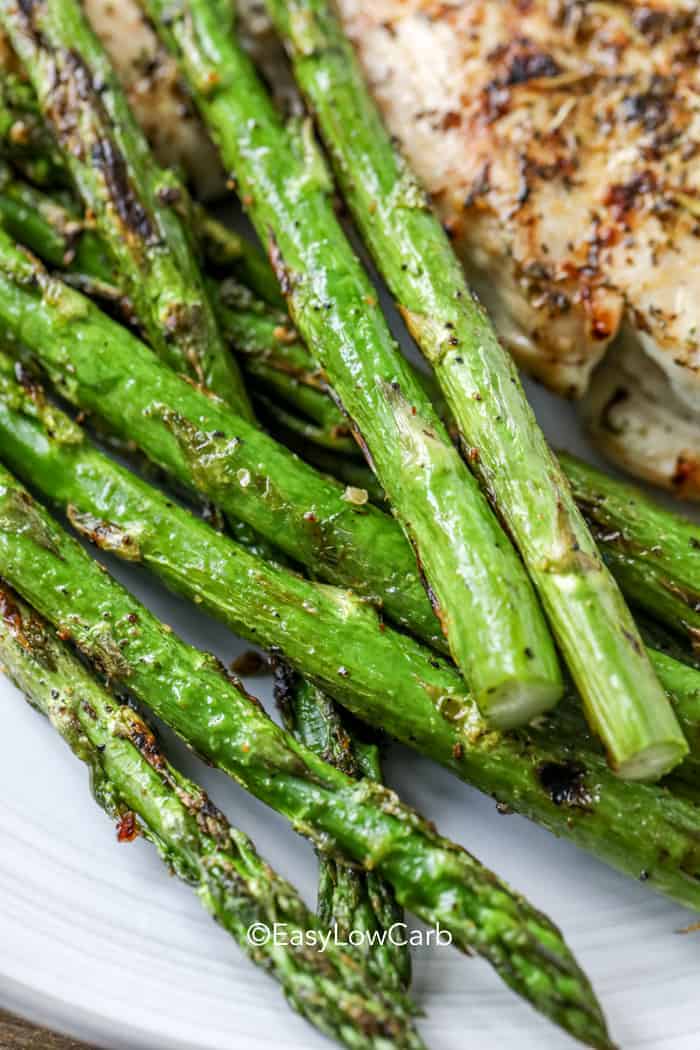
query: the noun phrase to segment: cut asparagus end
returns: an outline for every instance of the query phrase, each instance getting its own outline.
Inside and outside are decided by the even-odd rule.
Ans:
[[[528,723],[538,716],[550,710],[556,705],[562,694],[562,688],[550,681],[541,680],[534,682],[508,682],[489,696],[488,706],[483,713],[494,727],[505,730],[519,727]]]
[[[677,741],[670,741],[653,744],[638,752],[625,762],[619,765],[616,771],[617,775],[623,779],[641,781],[655,782],[669,772],[683,760],[688,752],[688,747]]]

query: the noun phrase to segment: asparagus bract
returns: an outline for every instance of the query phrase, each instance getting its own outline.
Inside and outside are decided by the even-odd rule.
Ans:
[[[37,710],[46,716],[77,757],[89,767],[94,798],[117,823],[124,840],[140,833],[154,844],[167,866],[194,889],[204,907],[256,964],[264,968],[280,983],[290,1005],[324,1033],[352,1048],[383,1050],[396,1046],[418,1049],[424,1045],[413,1029],[404,997],[391,997],[353,957],[330,942],[324,952],[310,944],[310,936],[320,938],[321,929],[294,888],[261,860],[248,836],[231,826],[202,789],[169,764],[148,724],[131,707],[119,703],[87,670],[39,616],[0,584],[0,660],[4,670]],[[286,927],[290,943],[253,945],[246,933],[256,923],[272,929],[279,923]]]
[[[541,599],[551,627],[581,695],[590,724],[603,740],[612,765],[626,778],[656,779],[683,757],[679,732],[667,701],[647,659],[635,623],[576,506],[565,477],[549,449],[520,384],[515,365],[499,343],[491,323],[470,292],[460,264],[443,229],[383,125],[353,51],[330,0],[267,0],[267,7],[288,48],[298,82],[314,113],[348,204],[379,269],[384,276],[419,347],[433,366],[459,431],[464,451],[520,552]]]
[[[189,234],[177,209],[187,208],[185,191],[173,174],[158,167],[108,58],[76,0],[41,0],[30,5],[6,4],[0,8],[0,18],[31,79],[42,110],[85,205],[110,251],[118,283],[128,296],[153,348],[168,364],[213,390],[243,414],[253,416],[239,372],[224,344],[202,279]]]
[[[440,419],[395,344],[379,306],[373,285],[353,252],[334,213],[330,182],[308,124],[287,130],[247,56],[234,39],[230,3],[204,0],[173,5],[157,0],[144,6],[178,59],[204,119],[217,142],[225,163],[240,183],[240,195],[269,254],[294,321],[315,358],[321,363],[415,553],[452,655],[494,723],[514,725],[555,704],[562,687],[553,644],[524,569],[477,484],[456,451]]]
[[[269,719],[265,712],[215,660],[179,639],[97,564],[78,543],[66,534],[4,468],[0,470],[0,575],[53,625],[61,638],[69,638],[116,685],[124,685],[201,755],[284,816],[319,847],[377,872],[391,884],[400,903],[430,923],[449,929],[456,947],[476,950],[492,963],[505,982],[578,1038],[597,1047],[610,1046],[597,1000],[555,927],[463,850],[443,838],[389,790],[367,779],[356,781],[322,760]]]

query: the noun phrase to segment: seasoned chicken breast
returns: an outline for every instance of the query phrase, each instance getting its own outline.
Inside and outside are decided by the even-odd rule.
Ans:
[[[419,0],[340,0],[345,19],[389,125],[431,193],[505,340],[527,369],[565,394],[581,394],[629,308],[630,321],[660,353],[681,351],[682,363],[698,368],[696,291],[691,272],[700,258],[697,220],[685,201],[700,189],[700,156],[688,156],[700,132],[698,57],[700,23],[693,14],[652,14],[649,5],[508,0],[466,0],[455,5]]]
[[[700,495],[697,466],[700,458],[700,18],[695,0],[649,0],[645,3],[577,0],[337,0],[387,124],[429,190],[476,289],[485,302],[506,345],[528,372],[567,397],[585,397],[583,413],[598,446],[624,468],[690,496]],[[85,0],[86,9],[121,73],[135,108],[164,162],[185,164],[204,194],[222,187],[222,176],[209,143],[178,82],[173,65],[142,20],[135,0]],[[290,82],[259,0],[244,0],[238,7],[245,35],[274,86],[289,100]]]
[[[595,377],[585,413],[600,447],[631,472],[674,487],[681,477],[684,495],[698,495],[697,470],[694,484],[684,464],[700,461],[700,16],[696,2],[613,3],[590,0],[463,0],[455,4],[416,0],[338,0],[387,123],[429,189],[470,275],[505,341],[525,369],[566,396],[582,396],[613,339],[624,329],[624,352],[614,353]],[[616,395],[617,428],[611,431],[608,398]]]

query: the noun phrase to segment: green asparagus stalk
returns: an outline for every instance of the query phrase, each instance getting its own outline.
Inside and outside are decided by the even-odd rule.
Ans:
[[[53,138],[43,120],[33,88],[4,67],[0,72],[0,146],[3,152],[32,183],[49,190],[71,186],[72,180]],[[196,234],[198,243],[207,261],[215,270],[234,275],[247,286],[254,290],[267,303],[279,308],[284,303],[274,273],[262,252],[245,238],[233,231],[198,203],[190,201],[189,221]]]
[[[387,789],[367,779],[356,781],[322,760],[274,723],[217,661],[180,640],[94,561],[77,541],[70,538],[6,471],[0,470],[0,575],[52,624],[61,638],[68,639],[115,684],[126,687],[200,754],[284,816],[320,848],[377,872],[393,886],[398,902],[433,925],[439,922],[451,935],[456,947],[476,950],[494,966],[505,982],[572,1034],[598,1048],[610,1045],[596,998],[556,929],[527,903],[514,894],[466,852],[445,840]]]
[[[402,934],[403,914],[390,887],[375,874],[362,872],[322,853],[319,857],[319,885],[317,910],[321,924],[335,930],[344,943],[354,930],[366,931],[367,936],[362,945],[367,961],[376,979],[392,988],[404,988],[410,983],[410,954]],[[280,661],[275,668],[275,696],[288,728],[305,746],[353,778],[367,777],[381,783],[382,775],[376,744],[360,748],[350,734],[334,702],[308,679],[301,678]],[[388,936],[384,941],[376,936],[383,930]]]
[[[349,244],[333,210],[331,185],[308,123],[287,131],[249,59],[234,39],[230,4],[224,0],[197,0],[172,6],[167,0],[144,4],[180,63],[203,117],[219,145],[225,164],[237,177],[243,201],[274,266],[293,319],[315,358],[321,363],[416,555],[454,658],[494,723],[516,724],[553,705],[561,694],[562,686],[554,647],[526,573],[476,482],[460,458],[427,396],[398,350],[378,304],[375,290]]]
[[[322,866],[322,877],[329,883],[329,865],[333,865],[335,881],[339,888],[338,893],[349,900],[352,891],[355,901],[355,920],[364,919],[367,926],[371,915],[390,917],[391,911],[389,904],[391,897],[390,892],[377,875],[365,878],[345,870],[343,865],[328,860],[328,866]],[[388,945],[377,947],[376,951],[379,956],[378,962],[386,964],[384,968],[387,974],[395,974],[400,977],[408,977],[408,971],[405,965],[400,966],[401,956],[401,949]],[[48,245],[54,248],[54,256],[59,255],[65,262],[66,246],[60,242],[65,239],[67,227],[65,222],[58,227],[58,233],[53,242],[50,236],[46,238]],[[11,193],[0,198],[0,211],[2,211],[2,200],[7,200],[11,206],[9,217],[15,221],[15,228],[21,228],[24,215],[13,206],[17,203]],[[38,220],[44,219],[51,220],[57,226],[55,215],[46,216],[40,208],[35,210]],[[205,534],[203,538],[202,549],[209,549],[209,537]],[[81,258],[75,257],[74,262],[78,267],[84,262],[85,250]],[[26,192],[15,195],[20,197],[19,203],[23,205],[27,196]],[[81,239],[81,245],[89,244],[89,230],[85,237]],[[37,221],[33,227],[39,226],[37,233],[41,233],[41,224]],[[388,965],[396,955],[393,967]],[[89,513],[90,509],[83,507],[84,512]],[[63,432],[67,432],[68,428],[64,425]],[[253,562],[253,574],[255,574],[255,563]],[[59,242],[58,246],[53,245],[55,240]],[[29,202],[36,204],[36,199]],[[93,514],[96,508],[92,507]],[[54,418],[53,425],[57,422]]]
[[[339,454],[352,454],[354,443],[352,437],[346,436],[332,424],[328,427],[308,419],[301,418],[293,412],[288,411],[279,401],[272,398],[265,392],[253,388],[252,395],[257,407],[262,413],[263,417],[271,417],[280,425],[296,433],[302,441],[310,442],[317,446]]]
[[[239,518],[294,560],[327,581],[352,589],[358,595],[381,604],[390,618],[436,644],[439,639],[435,617],[419,579],[411,549],[393,521],[377,509],[348,500],[343,487],[314,471],[255,427],[163,366],[147,348],[77,291],[48,276],[39,264],[21,251],[0,230],[0,318],[3,338],[15,354],[38,363],[64,397],[83,411],[94,413],[124,440],[132,442],[180,484],[202,494],[233,517]]]
[[[42,113],[52,130],[67,168],[111,255],[115,273],[154,349],[168,364],[219,394],[239,412],[252,418],[252,411],[239,373],[220,334],[188,232],[178,211],[187,205],[185,191],[174,175],[157,165],[106,54],[76,0],[41,0],[30,5],[7,4],[0,7],[0,16],[13,45],[31,79]]]
[[[229,278],[212,287],[213,299],[221,328],[227,340],[241,358],[246,373],[273,391],[276,396],[323,427],[326,432],[349,430],[347,419],[332,399],[326,377],[290,324],[288,314],[273,311],[265,304],[255,299],[248,287],[236,280]],[[438,387],[428,374],[413,368],[414,375],[444,420],[448,421],[447,411]],[[355,442],[354,451],[361,457],[360,447]]]
[[[563,835],[636,878],[644,871],[651,885],[700,910],[700,855],[695,852],[700,816],[676,808],[665,790],[636,787],[613,776],[593,746],[577,747],[587,734],[573,693],[558,707],[552,730],[539,741],[533,729],[528,736],[501,736],[488,729],[453,668],[381,625],[368,607],[327,588],[315,589],[307,581],[261,562],[174,505],[166,497],[91,448],[78,428],[42,398],[40,390],[26,380],[22,390],[3,369],[0,399],[0,446],[7,461],[58,507],[64,508],[81,532],[122,558],[139,560],[170,586],[257,643],[283,654],[296,668],[313,677],[354,714],[441,763],[500,802]],[[700,675],[653,652],[651,656],[693,745],[693,763],[700,753]]]
[[[333,697],[361,714],[363,699],[381,696],[386,703],[421,705],[427,696],[434,704],[460,704],[465,695],[464,685],[456,670],[410,637],[383,625],[372,606],[348,592],[314,582],[256,556],[172,501],[167,494],[138,477],[96,449],[78,425],[51,403],[30,376],[21,373],[17,382],[12,361],[0,353],[0,446],[4,463],[68,518],[80,534],[123,559],[144,565],[170,587],[250,641],[279,653],[298,671],[309,676]]]
[[[591,530],[599,550],[627,600],[683,636],[691,646],[700,649],[700,526],[681,515],[662,507],[639,488],[617,480],[565,452],[557,456],[572,489],[573,495]],[[350,464],[345,455],[327,456],[325,450],[340,451],[329,438],[343,418],[338,411],[322,411],[318,401],[334,407],[318,382],[313,380],[312,363],[304,347],[294,347],[294,364],[286,362],[282,353],[272,349],[267,357],[261,339],[259,353],[266,366],[249,369],[249,375],[277,398],[257,396],[263,407],[262,417],[296,452],[330,475],[349,480],[357,488],[368,488],[376,502],[382,500],[370,471],[356,462]],[[271,383],[267,372],[276,372],[277,379]],[[290,409],[280,407],[279,400],[289,405]]]
[[[687,665],[659,649],[649,647],[648,653],[656,672],[664,686],[682,727],[690,748],[690,754],[663,782],[669,787],[678,780],[700,786],[700,674],[697,669]],[[575,740],[579,747],[585,739],[585,750],[594,750],[595,746],[577,704],[568,696],[558,708],[556,718],[542,719],[537,728],[547,727],[553,737],[571,745]]]
[[[613,481],[601,472],[563,453],[559,460],[573,488],[574,495],[595,532],[596,541],[627,598],[694,642],[700,626],[697,587],[700,535],[698,528],[677,514],[664,510],[635,488]],[[345,449],[341,440],[345,420],[326,392],[324,378],[282,314],[270,310],[236,281],[226,280],[218,287],[212,282],[223,334],[238,348],[247,375],[317,424],[327,434],[321,445]],[[6,229],[52,265],[95,278],[103,288],[110,280],[110,264],[99,235],[79,221],[78,215],[63,202],[43,194],[1,170],[0,175],[0,216]],[[381,503],[381,493],[371,472],[346,457],[331,459],[298,439],[316,437],[316,431],[300,419],[293,448],[327,474],[335,475],[355,489],[367,488],[372,499]],[[268,411],[279,426],[283,421],[278,410],[271,411],[267,401]],[[332,440],[340,431],[340,442]],[[111,297],[120,295],[112,289]]]
[[[364,463],[348,456],[340,455],[302,439],[297,430],[288,430],[273,416],[264,417],[265,425],[271,434],[303,459],[325,475],[342,482],[351,490],[357,490],[359,500],[364,498],[361,493],[366,492],[368,499],[378,506],[386,509],[385,496],[376,478]]]
[[[608,475],[562,451],[557,456],[578,505],[589,524],[600,551],[627,599],[687,638],[691,645],[700,645],[700,527],[680,515],[663,508],[635,486],[613,480]],[[246,291],[234,282],[223,282],[219,293],[217,310],[224,333],[242,354],[247,373],[303,417],[307,416],[330,434],[344,419],[328,395],[325,382],[308,351],[281,319],[262,312]],[[350,466],[344,458],[331,459],[309,449],[302,453],[303,444],[298,442],[292,447],[301,454],[310,454],[313,462],[330,475],[352,471],[352,484],[359,488],[372,486],[371,475],[366,469]],[[294,432],[312,441],[315,432],[300,421]],[[428,376],[421,376],[435,403],[439,403],[439,392],[432,387]],[[284,426],[290,414],[273,411],[278,423]],[[322,439],[322,448],[332,443]],[[372,488],[374,499],[380,495]]]
[[[86,270],[96,276],[109,277],[109,261],[99,254],[100,240],[92,231],[76,229],[77,223],[70,221],[64,210],[58,208],[31,188],[9,181],[0,197],[0,211],[6,228],[20,236],[29,229],[31,238],[36,241],[46,241],[44,248],[56,263],[70,264],[72,270]],[[382,931],[382,920],[386,919],[390,927],[399,922],[401,913],[395,904],[390,889],[375,875],[364,876],[340,863],[329,859],[320,863],[320,881],[325,888],[336,887],[333,896],[338,927],[346,940],[353,928],[377,932]],[[376,941],[367,949],[376,957],[375,978],[384,980],[393,986],[408,983],[409,973],[407,947]],[[330,701],[324,702],[322,694],[313,687],[302,684],[300,688],[308,692],[307,702],[299,712],[297,727],[302,733],[308,720],[314,724],[321,718],[330,719]],[[343,726],[336,710],[332,721],[339,734]],[[314,698],[318,692],[318,711],[314,713]],[[332,403],[324,397],[324,403],[333,408]],[[95,507],[83,512],[95,514]],[[209,225],[216,231],[216,224],[212,221]],[[64,420],[63,432],[69,431]],[[20,392],[15,387],[15,398]],[[75,248],[69,243],[76,240]]]
[[[99,450],[80,427],[46,397],[41,387],[6,356],[0,353],[0,445],[5,463],[69,519],[78,533],[125,560],[143,564],[175,592],[186,597],[249,640],[283,655],[298,671],[307,674],[343,704],[362,714],[363,698],[380,693],[388,703],[420,706],[425,695],[461,703],[466,695],[456,670],[422,645],[382,624],[371,607],[350,593],[310,581],[283,567],[266,562],[170,499],[166,493],[138,477]],[[697,704],[700,676],[697,671],[654,651],[650,654],[675,705],[695,751],[700,755],[700,711]]]
[[[700,633],[700,528],[680,515],[664,509],[635,487],[616,480],[564,452],[558,455],[577,502],[588,521],[601,552],[628,600],[663,622],[697,646]],[[382,502],[383,496],[370,470],[344,456],[336,458],[324,455],[322,450],[347,451],[342,437],[348,424],[328,394],[324,377],[290,326],[286,316],[270,309],[237,281],[230,279],[210,285],[222,332],[240,356],[245,371],[251,380],[311,421],[311,425],[301,417],[293,427],[284,427],[293,415],[271,407],[271,399],[266,399],[267,412],[286,436],[294,450],[330,476],[335,476],[354,488],[367,490],[374,501]],[[104,289],[111,280],[111,267],[102,240],[63,202],[45,195],[0,168],[0,219],[10,234],[27,245],[50,265],[92,278]],[[420,376],[435,403],[440,393],[432,387],[428,376]],[[113,288],[108,292],[111,299],[121,294]],[[305,439],[321,449],[306,446]]]
[[[201,788],[169,764],[148,724],[130,706],[118,704],[38,616],[0,583],[0,659],[4,670],[37,710],[46,716],[76,756],[90,768],[92,789],[97,802],[118,824],[120,840],[128,841],[138,833],[153,843],[167,866],[194,889],[204,907],[255,963],[265,969],[280,983],[290,1006],[323,1032],[352,1048],[387,1050],[393,1046],[421,1048],[423,1044],[413,1027],[403,996],[391,996],[359,962],[356,953],[347,954],[330,941],[323,952],[318,949],[322,930],[294,888],[261,860],[248,836],[230,825]],[[285,926],[289,943],[253,945],[246,934],[255,923],[273,929],[277,923]]]
[[[106,244],[96,231],[88,227],[79,211],[66,196],[48,195],[27,182],[17,179],[8,167],[0,164],[0,221],[11,236],[26,245],[48,264],[70,273],[83,275],[105,287],[110,287],[110,298],[125,297],[126,293],[114,285],[113,267]]]
[[[563,453],[560,460],[568,476],[575,498],[589,522],[604,557],[629,600],[683,635],[693,647],[700,649],[700,526],[658,505],[638,488],[616,480]]]
[[[358,450],[346,421],[330,398],[318,388],[312,388],[306,376],[295,377],[292,373],[295,356],[310,364],[309,354],[295,339],[285,318],[254,298],[248,289],[229,279],[223,282],[223,293],[215,281],[210,281],[210,294],[222,324],[222,333],[239,353],[247,375],[287,400],[293,400],[294,408],[305,412],[308,419],[303,420],[279,407],[275,414],[282,413],[288,428],[314,443],[338,452],[353,453]],[[125,294],[113,284],[113,267],[103,240],[96,231],[86,226],[73,208],[14,178],[7,168],[0,167],[0,221],[10,235],[36,252],[43,261],[58,268],[92,296],[119,303],[126,318],[131,319],[134,309]],[[265,408],[268,394],[260,392],[258,398]],[[216,226],[216,221],[203,214],[206,225]],[[243,239],[232,233],[234,241],[243,243]],[[255,263],[258,255],[253,251],[249,255]],[[238,305],[235,309],[231,305],[234,294]],[[239,251],[238,258],[245,262],[246,257]]]
[[[635,623],[576,506],[565,477],[549,449],[522,388],[514,364],[501,345],[487,317],[470,293],[460,264],[443,229],[383,125],[355,55],[330,0],[267,0],[268,10],[288,49],[297,81],[315,115],[350,210],[417,343],[435,371],[457,426],[468,459],[522,556],[548,616],[551,627],[581,695],[589,723],[603,741],[614,768],[624,777],[654,779],[673,766],[680,756],[680,736],[667,701],[647,659]]]

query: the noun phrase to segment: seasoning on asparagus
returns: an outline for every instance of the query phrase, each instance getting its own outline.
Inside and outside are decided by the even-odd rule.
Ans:
[[[334,212],[331,184],[308,122],[288,130],[245,53],[234,39],[230,3],[205,0],[177,4],[158,1],[144,5],[178,59],[202,114],[240,188],[241,198],[273,263],[296,326],[327,375],[415,553],[452,654],[491,720],[500,724],[516,724],[555,704],[563,688],[555,651],[541,611],[522,564],[424,392],[396,346],[380,308],[374,288],[348,242]]]
[[[656,779],[682,759],[683,751],[678,725],[644,652],[634,621],[576,506],[566,480],[546,442],[520,384],[515,365],[500,344],[491,323],[470,292],[460,264],[441,225],[384,126],[365,83],[359,63],[330,0],[267,0],[267,8],[289,51],[297,81],[314,112],[346,200],[379,269],[386,280],[417,343],[434,368],[459,431],[465,454],[522,556],[541,599],[551,627],[581,695],[589,723],[602,740],[614,768],[627,778]]]
[[[170,765],[149,725],[129,705],[121,704],[95,679],[40,617],[0,583],[0,660],[4,670],[36,709],[45,715],[76,756],[89,767],[95,800],[118,824],[120,837],[126,841],[137,833],[152,842],[169,868],[193,888],[204,907],[254,962],[278,980],[291,1007],[327,1035],[352,1048],[384,1050],[391,1046],[419,1049],[423,1044],[413,1027],[404,995],[395,996],[358,962],[356,953],[347,954],[330,941],[323,952],[311,943],[315,936],[319,944],[322,930],[294,888],[271,869],[257,853],[249,837],[231,825],[199,786]],[[288,943],[253,945],[247,935],[254,923],[273,929],[279,923],[287,929]]]
[[[568,838],[636,878],[644,870],[651,885],[700,910],[700,861],[693,867],[700,820],[696,811],[679,810],[663,788],[651,790],[616,779],[587,738],[574,692],[557,709],[548,735],[501,736],[487,727],[454,669],[382,625],[365,604],[264,563],[170,503],[167,497],[93,450],[77,427],[42,398],[40,390],[26,379],[22,390],[3,367],[0,373],[0,436],[4,457],[48,498],[65,510],[82,533],[124,559],[138,559],[171,587],[257,643],[281,653],[300,670],[313,677],[354,714],[442,764],[502,803]],[[695,778],[700,756],[700,673],[653,652],[654,664],[674,703],[694,753],[679,769],[686,782]]]
[[[156,462],[182,483],[223,504],[233,516],[239,514],[272,543],[284,544],[286,553],[329,581],[349,587],[361,595],[381,603],[388,616],[426,640],[438,644],[432,614],[417,577],[411,553],[392,521],[378,510],[349,500],[345,489],[305,467],[274,442],[163,368],[143,345],[77,293],[49,277],[0,233],[0,315],[5,325],[5,338],[13,340],[17,351],[28,351],[50,374],[65,396],[82,409],[102,415],[125,440],[134,441]]]
[[[7,4],[0,7],[0,17],[34,87],[44,117],[51,128],[68,170],[112,257],[115,273],[154,349],[167,363],[216,392],[243,414],[253,416],[238,370],[223,341],[199,268],[191,237],[179,213],[187,207],[185,190],[173,174],[158,167],[104,49],[91,28],[77,0],[39,0],[31,5]]]
[[[361,947],[375,979],[392,987],[404,988],[410,983],[410,955],[405,937],[401,935],[403,914],[390,887],[374,873],[362,871],[321,853],[319,857],[319,882],[317,908],[319,919],[325,927],[335,929],[342,942],[346,943],[353,930],[364,931],[367,935]],[[355,779],[365,776],[378,782],[383,780],[377,745],[361,743],[351,735],[334,701],[309,680],[296,674],[281,661],[275,666],[275,697],[287,727],[302,743],[318,755]],[[377,936],[383,930],[385,937]]]
[[[554,926],[467,853],[446,840],[387,789],[367,779],[356,781],[324,762],[278,726],[214,658],[190,646],[165,627],[61,529],[8,472],[0,468],[0,575],[117,685],[124,685],[200,754],[284,816],[318,846],[375,871],[392,885],[399,903],[433,925],[438,923],[451,933],[455,947],[475,950],[491,963],[506,983],[571,1034],[597,1048],[610,1046],[600,1009],[589,984]]]
[[[457,671],[416,641],[383,625],[372,606],[348,592],[313,582],[292,571],[259,558],[170,499],[160,488],[154,487],[99,451],[76,424],[48,400],[29,375],[21,373],[21,383],[14,378],[14,363],[0,353],[0,445],[4,462],[67,517],[78,531],[94,543],[124,559],[143,564],[176,593],[186,596],[250,641],[280,653],[298,671],[307,674],[336,699],[357,709],[365,695],[371,705],[376,694],[395,704],[418,702],[426,695],[443,704],[451,697],[456,704],[466,691]]]
[[[69,265],[73,272],[87,270],[93,277],[109,278],[109,262],[100,253],[101,241],[93,231],[83,228],[67,212],[32,188],[5,178],[0,201],[0,211],[5,227],[17,236],[26,237],[41,244],[42,252],[58,264]],[[391,889],[377,875],[364,875],[338,861],[321,859],[320,879],[326,889],[322,898],[335,902],[334,911],[345,940],[353,927],[347,927],[345,920],[360,924],[362,929],[381,931],[384,918],[391,925],[400,921],[401,911],[395,903]],[[368,958],[376,959],[373,978],[397,987],[408,980],[410,972],[407,947],[384,941],[367,946]],[[306,695],[306,703],[298,708],[297,729],[301,733],[321,718],[330,722],[332,705],[315,687],[302,682],[299,687]],[[102,533],[94,517],[95,507],[85,511],[93,516],[87,533],[98,538]],[[211,237],[218,232],[218,227],[214,220],[209,221],[200,214],[201,222],[207,222]],[[338,735],[343,731],[339,713],[335,710],[333,724]],[[74,523],[78,522],[80,512],[68,506],[68,513]],[[235,244],[228,252],[226,262],[234,248],[239,258],[246,258]],[[56,432],[57,415],[51,412],[53,429],[46,437]],[[207,549],[209,537],[204,533],[202,549]],[[70,430],[66,420],[61,432],[66,433]],[[328,398],[323,398],[325,404],[332,408]],[[314,711],[314,699],[318,704],[318,710]],[[35,401],[41,397],[37,391]]]
[[[427,639],[439,640],[435,617],[417,574],[414,557],[398,526],[378,509],[345,499],[345,488],[313,470],[251,424],[170,371],[126,329],[111,320],[83,295],[50,276],[0,230],[0,316],[3,339],[13,352],[38,364],[68,401],[104,420],[115,433],[138,447],[180,484],[198,491],[233,517],[239,518],[316,575],[380,604],[389,617]]]

